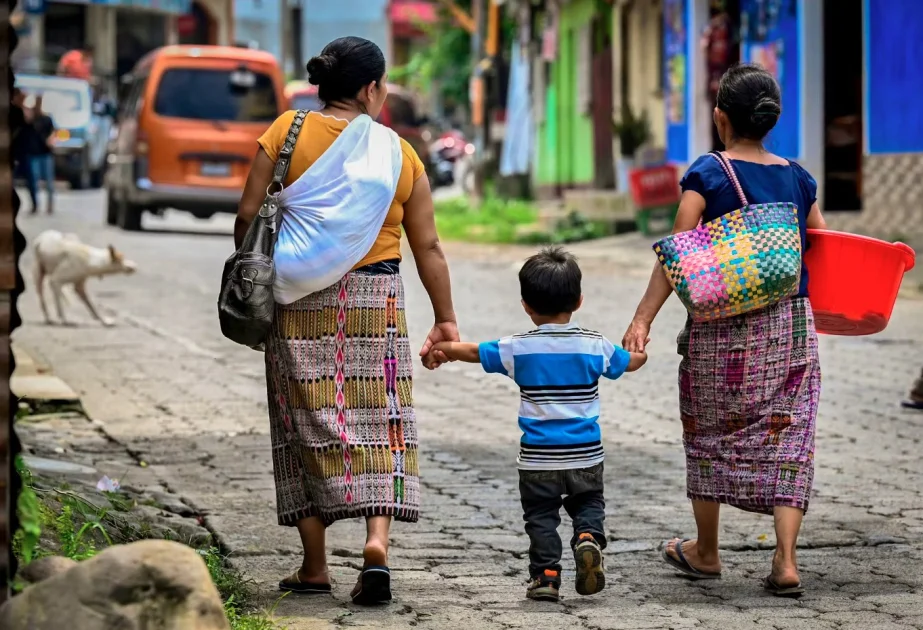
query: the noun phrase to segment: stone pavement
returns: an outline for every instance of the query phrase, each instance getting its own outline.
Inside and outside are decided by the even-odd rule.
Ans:
[[[395,572],[396,603],[382,609],[362,610],[347,602],[361,558],[362,523],[334,524],[328,536],[336,592],[332,598],[284,597],[276,610],[290,628],[444,628],[501,629],[540,626],[565,629],[736,628],[923,628],[923,466],[920,462],[923,416],[896,407],[920,367],[923,344],[923,300],[901,299],[887,331],[869,338],[822,338],[821,353],[825,381],[819,419],[816,494],[803,528],[801,562],[808,595],[797,603],[763,595],[758,581],[767,571],[773,539],[771,519],[726,509],[722,535],[725,579],[697,584],[676,578],[659,561],[658,545],[667,537],[695,534],[684,490],[684,466],[677,406],[675,336],[682,324],[683,310],[672,300],[655,325],[649,366],[601,389],[607,462],[608,590],[595,597],[579,598],[568,583],[561,605],[534,603],[523,599],[527,549],[516,492],[517,400],[513,383],[480,373],[475,366],[449,365],[434,373],[418,370],[415,394],[423,453],[424,513],[420,524],[394,526],[391,565]],[[101,307],[120,321],[112,330],[88,322],[74,328],[41,326],[32,286],[19,301],[24,323],[15,338],[79,393],[89,414],[144,467],[128,474],[149,476],[194,507],[243,570],[253,577],[271,602],[276,581],[299,565],[297,533],[276,526],[261,355],[224,341],[217,328],[214,305],[221,262],[231,252],[226,217],[203,225],[182,217],[148,221],[149,233],[127,234],[101,226],[102,204],[98,193],[64,193],[56,217],[22,217],[20,226],[29,237],[48,227],[76,232],[93,244],[115,243],[141,266],[137,276],[108,279],[90,288]],[[462,335],[478,341],[522,330],[529,324],[518,304],[515,265],[522,250],[448,246]],[[579,320],[618,341],[644,288],[652,260],[617,253],[585,255],[585,306]],[[419,344],[432,322],[428,303],[410,264],[405,265],[412,339]],[[99,461],[100,472],[122,476]],[[76,302],[71,312],[87,321]]]

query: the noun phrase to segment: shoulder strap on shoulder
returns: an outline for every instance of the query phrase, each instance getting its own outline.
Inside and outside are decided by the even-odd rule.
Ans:
[[[281,193],[282,183],[287,175],[290,167],[292,155],[307,114],[307,110],[297,110],[278,156],[273,173],[272,184],[278,185],[278,189]]]
[[[730,162],[720,151],[713,151],[709,153],[713,158],[717,160],[727,175],[741,202],[745,206],[749,205],[749,204],[738,179]]]

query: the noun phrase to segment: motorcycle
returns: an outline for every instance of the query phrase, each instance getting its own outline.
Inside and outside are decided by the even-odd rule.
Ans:
[[[468,142],[460,131],[452,130],[441,135],[430,147],[430,153],[432,157],[434,173],[433,181],[436,186],[451,186],[455,183],[456,171],[456,166],[466,158],[474,155],[474,145]]]

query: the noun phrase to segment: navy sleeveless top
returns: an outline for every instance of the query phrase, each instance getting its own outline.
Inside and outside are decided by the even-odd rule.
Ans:
[[[747,199],[750,204],[781,202],[793,202],[797,207],[803,253],[807,251],[806,230],[808,213],[817,199],[817,182],[800,164],[791,161],[789,165],[767,165],[732,159],[731,163]],[[713,156],[707,154],[698,158],[689,168],[681,180],[680,185],[683,191],[691,190],[698,193],[705,199],[706,205],[702,220],[708,222],[741,207],[741,202],[725,171]],[[808,275],[807,268],[803,264],[798,297],[807,297]]]

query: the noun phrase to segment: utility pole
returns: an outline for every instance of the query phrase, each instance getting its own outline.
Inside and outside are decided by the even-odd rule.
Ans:
[[[303,46],[303,31],[304,27],[303,20],[303,8],[304,0],[294,0],[295,4],[292,8],[292,37],[294,76],[299,79],[305,78],[305,64]]]
[[[486,172],[488,140],[486,132],[487,110],[486,51],[486,37],[489,0],[473,0],[472,6],[475,20],[475,30],[471,38],[471,50],[474,63],[472,82],[472,121],[476,128],[475,139],[475,194],[479,197],[483,197]]]

